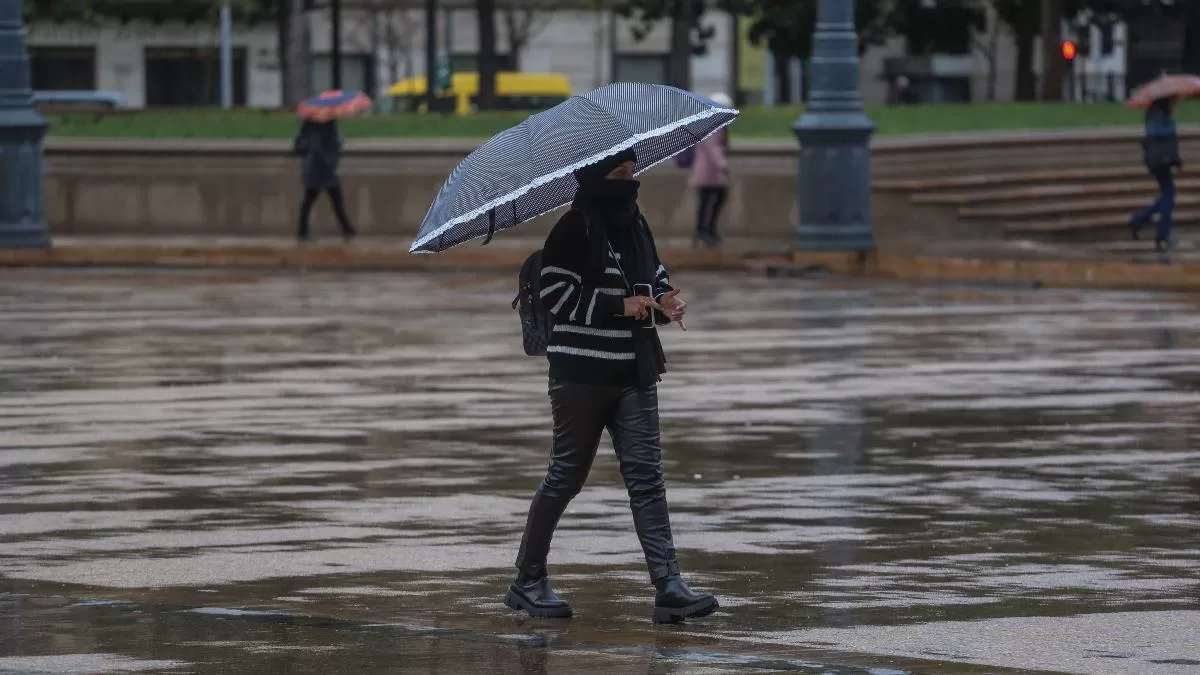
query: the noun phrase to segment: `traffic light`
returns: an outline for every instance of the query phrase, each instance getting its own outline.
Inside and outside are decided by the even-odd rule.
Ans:
[[[1063,57],[1066,62],[1070,63],[1074,61],[1078,52],[1078,46],[1073,40],[1063,40],[1061,46],[1061,52]]]

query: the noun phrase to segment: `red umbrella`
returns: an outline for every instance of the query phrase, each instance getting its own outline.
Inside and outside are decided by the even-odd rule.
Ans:
[[[1127,103],[1127,107],[1136,108],[1143,108],[1148,107],[1156,100],[1166,98],[1183,98],[1200,95],[1200,77],[1192,75],[1164,75],[1138,88],[1132,95]]]
[[[297,113],[303,119],[316,122],[326,122],[331,120],[354,115],[370,108],[372,104],[371,98],[358,90],[331,90],[314,97],[308,98],[299,105]]]

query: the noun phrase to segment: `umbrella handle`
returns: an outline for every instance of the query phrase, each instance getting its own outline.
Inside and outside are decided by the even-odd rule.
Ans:
[[[496,224],[495,208],[494,209],[489,210],[489,228],[487,236],[481,245],[482,246],[488,245],[494,236]]]

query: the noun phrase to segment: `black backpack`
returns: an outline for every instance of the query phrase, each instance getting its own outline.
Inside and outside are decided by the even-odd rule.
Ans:
[[[546,310],[539,296],[539,281],[542,269],[542,257],[543,251],[539,249],[531,254],[525,261],[520,270],[518,282],[518,293],[512,302],[512,308],[518,312],[521,322],[522,337],[524,352],[530,356],[545,356],[552,329],[552,315]]]
[[[518,312],[521,322],[523,349],[528,356],[542,356],[546,355],[554,318],[546,309],[541,301],[539,289],[539,282],[543,265],[542,260],[543,250],[539,249],[527,257],[520,270],[518,281],[518,292],[511,304],[512,308]],[[579,210],[586,228],[590,231],[590,222],[586,212]]]

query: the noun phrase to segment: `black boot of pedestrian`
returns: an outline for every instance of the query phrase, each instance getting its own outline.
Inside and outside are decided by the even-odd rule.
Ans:
[[[544,569],[540,570],[522,571],[509,587],[505,599],[505,605],[517,611],[525,611],[533,618],[568,618],[572,616],[572,610],[567,601],[556,594],[551,587]]]
[[[656,597],[653,618],[655,623],[676,624],[689,619],[707,616],[719,608],[719,603],[712,594],[694,592],[680,576],[671,576],[656,582]]]
[[[1128,221],[1127,226],[1132,240],[1136,241],[1140,240],[1141,227],[1145,224],[1138,221],[1134,218],[1132,218]]]
[[[528,612],[531,616],[541,618],[564,618],[572,616],[570,605],[550,588],[546,572],[546,564],[553,533],[570,500],[560,496],[550,497],[540,487],[532,499],[525,529],[516,562],[518,575],[509,588],[505,598],[506,605],[515,610]]]
[[[1170,240],[1164,239],[1157,239],[1156,237],[1155,244],[1156,251],[1161,252],[1166,252],[1170,250],[1171,246]]]

